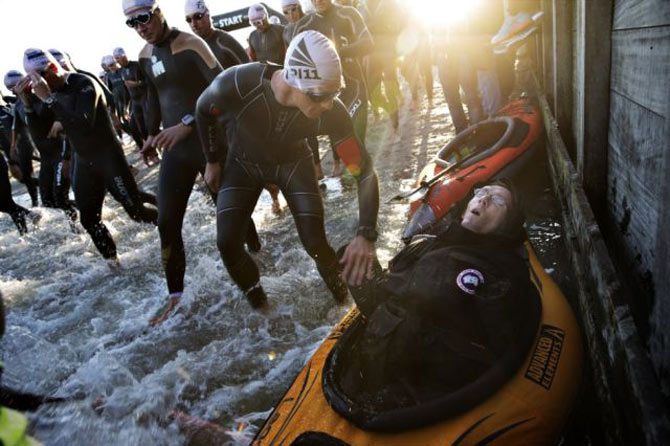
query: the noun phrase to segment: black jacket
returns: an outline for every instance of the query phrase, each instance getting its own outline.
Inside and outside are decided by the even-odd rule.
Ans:
[[[365,289],[351,291],[366,320],[362,333],[351,349],[350,366],[341,376],[342,387],[347,393],[378,401],[388,408],[420,404],[440,394],[452,392],[473,381],[488,369],[511,348],[523,348],[530,345],[539,320],[539,297],[530,280],[528,268],[522,256],[520,243],[500,236],[475,234],[454,223],[444,234],[413,241],[389,263],[389,269]],[[517,339],[523,332],[525,339]]]

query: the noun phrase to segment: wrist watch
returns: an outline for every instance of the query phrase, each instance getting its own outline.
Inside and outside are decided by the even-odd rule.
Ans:
[[[376,241],[378,237],[378,233],[375,228],[367,227],[363,226],[358,228],[357,232],[357,236],[361,236],[367,240],[371,242],[376,242]]]
[[[54,103],[55,101],[55,97],[52,95],[51,95],[45,99],[44,102],[47,106],[51,107]]]
[[[189,114],[188,114],[184,116],[181,121],[182,124],[188,127],[192,127],[194,125],[195,121],[195,117]]]

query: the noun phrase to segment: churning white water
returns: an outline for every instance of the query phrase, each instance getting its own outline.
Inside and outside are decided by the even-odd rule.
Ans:
[[[278,218],[271,213],[269,196],[264,192],[254,214],[263,246],[256,258],[271,307],[265,314],[252,310],[225,272],[215,244],[215,209],[201,186],[196,186],[190,199],[183,230],[187,261],[184,296],[180,312],[159,327],[149,328],[147,322],[166,297],[158,233],[154,227],[133,222],[109,195],[104,204],[103,219],[116,241],[123,270],[113,272],[101,258],[86,233],[73,234],[63,214],[57,210],[37,208],[42,220],[21,238],[6,215],[0,216],[0,287],[8,309],[7,331],[1,344],[5,366],[3,385],[22,391],[67,398],[68,402],[44,405],[30,416],[35,436],[49,445],[162,445],[203,444],[185,434],[175,420],[181,413],[209,421],[225,429],[225,445],[247,445],[310,355],[352,304],[336,305],[300,243],[288,209]],[[454,133],[440,94],[434,104],[411,113],[405,106],[401,124],[402,141],[392,144],[386,120],[369,128],[368,147],[380,178],[380,205],[378,254],[383,265],[401,248],[400,235],[408,207],[384,203],[401,188],[409,188],[421,168]],[[346,244],[355,231],[358,210],[355,185],[328,178],[324,195],[327,235],[334,248]],[[154,193],[158,167],[143,169],[137,179],[142,187]],[[25,206],[30,202],[21,185],[15,185],[15,200]],[[322,155],[329,161],[328,145],[322,144]]]

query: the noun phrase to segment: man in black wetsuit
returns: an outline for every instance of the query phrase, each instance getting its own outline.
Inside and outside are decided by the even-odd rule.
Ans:
[[[8,171],[8,167],[3,153],[0,151],[0,212],[9,214],[21,235],[27,233],[27,217],[36,222],[39,217],[38,215],[16,204],[12,197],[11,185],[9,180]],[[0,114],[6,111],[5,109],[6,105],[1,96],[0,98]],[[0,140],[0,144],[4,145],[7,141],[2,137]],[[3,137],[4,131],[0,133]]]
[[[24,68],[29,75],[17,85],[17,91],[24,91],[30,87],[43,106],[48,108],[62,125],[76,153],[76,165],[74,179],[75,200],[81,213],[81,223],[91,236],[96,247],[105,259],[109,260],[112,266],[119,264],[115,244],[109,232],[100,219],[106,190],[122,205],[131,218],[139,222],[156,224],[157,212],[154,208],[146,207],[145,203],[156,202],[152,195],[140,192],[126,162],[121,145],[115,134],[102,90],[88,76],[77,73],[65,73],[50,53],[37,49],[28,49],[24,56]],[[25,102],[29,123],[33,113],[29,103]]]
[[[197,111],[198,129],[206,151],[207,163],[206,180],[211,188],[218,191],[217,245],[229,274],[242,290],[253,307],[264,307],[266,296],[259,282],[259,271],[251,257],[243,250],[242,237],[264,183],[277,184],[286,198],[294,218],[301,241],[336,300],[341,301],[347,297],[347,290],[340,278],[337,258],[326,237],[323,216],[323,205],[316,180],[310,150],[303,144],[306,137],[327,134],[358,184],[359,222],[357,235],[347,249],[342,260],[344,277],[351,284],[359,284],[372,269],[378,205],[378,182],[371,160],[362,143],[354,134],[352,122],[342,102],[336,98],[343,84],[341,65],[334,47],[327,38],[318,32],[309,31],[295,37],[288,49],[284,69],[280,66],[256,63],[233,67],[215,79],[199,99]],[[220,138],[219,124],[228,132],[227,138]],[[219,163],[224,160],[223,173]]]
[[[2,131],[7,139],[3,147],[10,162],[18,163],[18,167],[21,173],[21,177],[20,181],[25,185],[31,198],[33,207],[38,206],[38,193],[37,182],[33,176],[33,153],[36,149],[27,129],[26,125],[22,125],[25,121],[18,124],[14,121],[26,118],[20,101],[9,108],[2,115],[0,119],[0,124],[3,128]],[[4,76],[4,83],[6,88],[12,92],[17,83],[23,78],[24,74],[16,70],[11,70]]]
[[[14,91],[21,100],[15,104],[15,119],[13,123],[13,130],[15,134],[23,134],[27,132],[40,154],[39,188],[42,204],[46,207],[62,209],[68,218],[73,232],[78,231],[75,225],[77,218],[76,208],[69,198],[70,182],[64,160],[70,157],[70,144],[62,131],[62,127],[51,110],[47,107],[29,90],[29,78],[25,77],[15,85]]]
[[[248,12],[249,22],[255,29],[250,35],[248,40],[249,44],[250,59],[253,61],[274,63],[280,65],[283,63],[286,49],[283,38],[284,26],[268,23],[268,13],[266,8],[261,4],[255,4],[250,7]]]
[[[113,56],[116,63],[120,66],[119,73],[130,98],[130,119],[127,124],[132,132],[131,135],[140,149],[148,136],[145,120],[145,113],[144,106],[146,95],[146,81],[137,61],[129,61],[123,48],[118,47],[113,50]]]
[[[365,142],[367,123],[368,96],[365,78],[361,63],[361,58],[373,51],[373,40],[360,13],[354,7],[336,5],[330,0],[312,0],[316,13],[306,15],[295,26],[294,36],[306,30],[315,30],[325,35],[332,40],[342,61],[343,72],[346,86],[340,97],[352,118],[356,134],[361,141]]]
[[[302,6],[299,0],[282,0],[281,4],[283,12],[289,23],[284,28],[283,37],[286,47],[289,46],[294,33],[295,25],[305,14],[302,9]],[[317,179],[320,180],[324,177],[320,160],[319,147],[317,137],[309,137],[306,141],[313,155],[313,160],[316,171]]]
[[[139,63],[147,82],[147,124],[149,136],[143,147],[143,153],[147,159],[157,157],[157,151],[163,151],[158,181],[159,229],[163,262],[169,294],[166,304],[149,323],[153,325],[166,320],[179,303],[184,287],[185,255],[181,231],[188,199],[198,173],[204,173],[205,163],[201,144],[195,129],[195,110],[198,97],[207,86],[223,69],[202,39],[169,27],[155,0],[123,0],[123,11],[127,18],[126,24],[134,29],[147,43],[139,54]],[[252,223],[249,227],[248,245],[255,250],[261,249]],[[160,131],[161,121],[164,127]]]
[[[204,40],[212,51],[224,70],[232,66],[250,62],[249,58],[244,49],[235,38],[225,31],[214,28],[207,4],[202,0],[186,0],[185,7],[185,18],[194,34],[195,34]]]

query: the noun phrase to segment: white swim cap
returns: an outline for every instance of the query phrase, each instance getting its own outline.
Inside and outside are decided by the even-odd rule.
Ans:
[[[281,3],[281,7],[284,8],[287,6],[289,6],[296,5],[301,6],[301,4],[299,0],[282,0]]]
[[[116,64],[116,62],[113,56],[111,55],[105,55],[102,60],[102,64],[108,67],[112,66]]]
[[[270,24],[277,24],[275,25],[281,24],[281,20],[276,16],[271,16],[269,20],[268,20]]]
[[[317,91],[325,84],[339,83],[340,87],[344,86],[340,59],[334,46],[329,39],[317,31],[309,30],[301,33],[294,37],[287,49],[284,64],[284,77],[288,84],[304,92],[311,91]]]
[[[142,9],[151,9],[156,6],[156,0],[122,0],[122,4],[124,15],[128,16],[137,10]]]
[[[112,54],[115,58],[118,57],[122,57],[126,55],[125,51],[122,47],[118,47],[114,49]]]
[[[25,75],[21,72],[17,70],[10,70],[5,74],[4,79],[4,85],[8,90],[12,90]]]
[[[60,65],[50,52],[48,52],[41,49],[29,48],[24,53],[23,66],[26,73],[37,72],[41,72],[51,64],[53,64],[60,70]]]
[[[262,20],[266,19],[268,17],[268,13],[264,5],[258,3],[251,6],[248,11],[249,23],[252,23],[253,21]]]
[[[186,0],[185,7],[184,11],[186,16],[197,13],[205,13],[210,12],[204,0]]]

